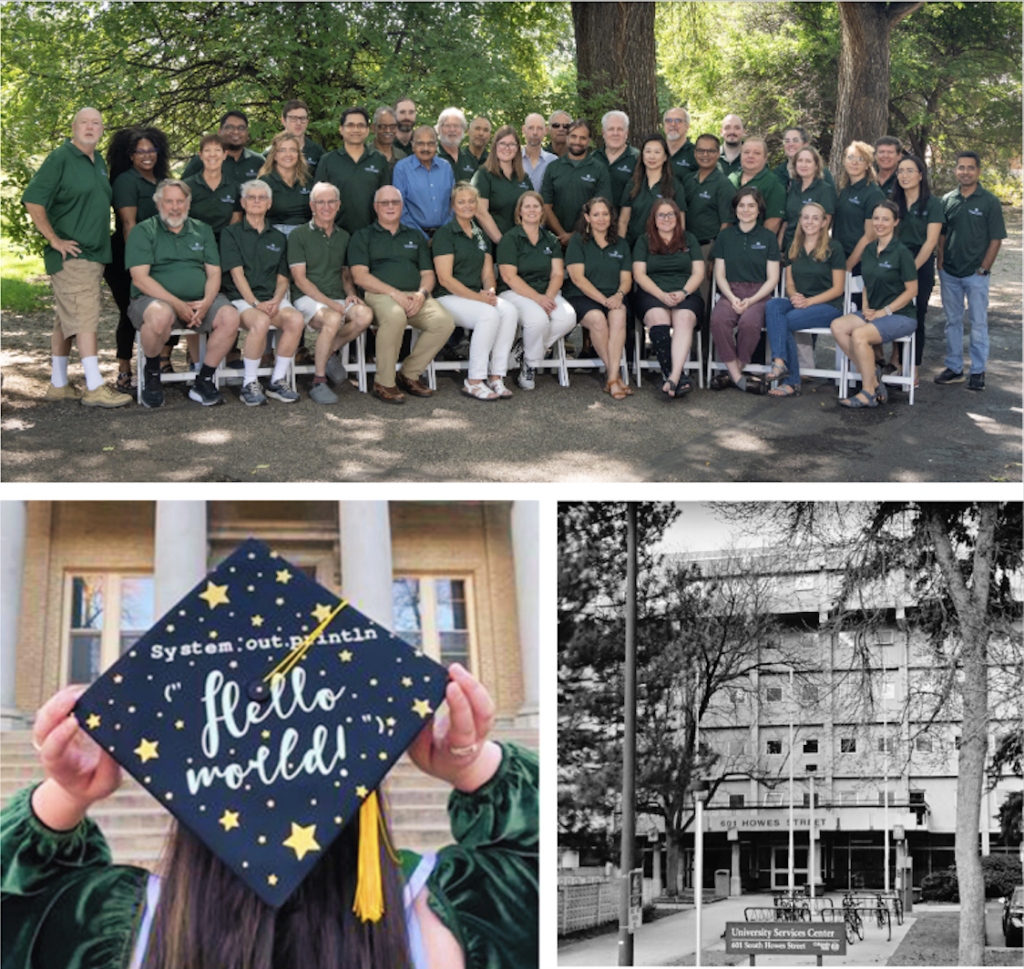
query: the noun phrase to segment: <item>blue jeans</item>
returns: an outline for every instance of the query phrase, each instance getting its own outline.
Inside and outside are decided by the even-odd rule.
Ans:
[[[817,304],[804,308],[794,308],[789,298],[776,298],[768,301],[766,308],[766,329],[773,357],[782,358],[791,372],[784,380],[785,385],[798,385],[800,381],[798,353],[794,332],[811,328],[826,327],[835,319],[843,315],[842,311],[828,304]]]
[[[972,373],[978,374],[985,372],[989,348],[987,317],[990,277],[975,274],[959,279],[940,269],[939,274],[941,297],[945,318],[946,353],[945,366],[956,373],[963,373],[963,331],[964,303],[966,299],[971,330],[969,347]]]

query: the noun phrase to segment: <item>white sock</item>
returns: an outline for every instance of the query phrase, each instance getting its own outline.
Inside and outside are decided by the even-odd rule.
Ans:
[[[81,362],[85,373],[87,389],[92,392],[104,383],[103,379],[99,369],[97,356],[83,357]]]
[[[272,376],[272,382],[276,383],[284,379],[287,373],[289,367],[295,357],[285,357],[278,355],[275,360],[275,364]]]
[[[244,384],[247,385],[257,381],[257,372],[260,363],[260,359],[252,360],[245,358],[243,362],[244,366]]]
[[[69,358],[68,356],[54,356],[52,358],[51,382],[54,387],[61,388],[65,386],[68,382],[67,374]]]

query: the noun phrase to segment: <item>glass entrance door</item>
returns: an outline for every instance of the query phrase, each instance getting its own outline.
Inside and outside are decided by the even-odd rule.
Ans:
[[[776,890],[786,890],[789,886],[789,875],[788,871],[789,859],[789,852],[788,845],[774,847],[772,854],[772,888]],[[794,850],[794,885],[801,888],[807,881],[808,851],[806,847],[796,846]]]

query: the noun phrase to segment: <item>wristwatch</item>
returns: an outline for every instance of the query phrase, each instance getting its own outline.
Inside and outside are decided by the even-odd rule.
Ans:
[[[990,275],[990,269],[980,268],[976,272],[977,275],[988,276]]]

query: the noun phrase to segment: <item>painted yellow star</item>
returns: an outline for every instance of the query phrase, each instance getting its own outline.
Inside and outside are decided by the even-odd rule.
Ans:
[[[413,712],[417,713],[421,718],[425,718],[430,715],[433,711],[428,700],[422,699],[424,700],[415,700],[412,706]]]
[[[254,615],[251,619],[251,624],[255,627],[261,627],[264,622],[264,618],[259,615]]]
[[[94,729],[102,724],[100,715],[93,713],[87,719],[86,724],[89,729]]]
[[[275,887],[278,883],[278,877],[274,874],[270,874],[267,879],[268,884]]]
[[[184,729],[185,725],[183,720],[180,719],[175,721],[175,729],[180,730]]]
[[[219,586],[208,580],[207,589],[198,596],[207,602],[211,610],[220,604],[229,604],[230,602],[227,593],[228,588],[227,584]]]
[[[152,759],[158,759],[159,755],[157,749],[159,741],[150,741],[143,738],[138,746],[133,752],[137,754],[142,762],[145,763]]]
[[[413,685],[413,681],[411,677],[406,676],[401,678],[401,685],[404,687],[410,687]]]
[[[290,848],[295,852],[297,860],[301,861],[308,852],[321,850],[315,839],[316,824],[303,827],[292,821],[290,837],[284,841],[283,845]]]
[[[318,623],[322,623],[328,619],[333,611],[329,606],[320,604],[318,603],[316,607],[311,613]]]
[[[343,650],[338,654],[340,661],[346,663],[351,662],[352,658],[352,652],[348,650]]]
[[[368,789],[365,786],[361,785],[356,788],[356,793],[358,797],[365,799],[369,793]]]
[[[119,685],[123,682],[124,678],[122,674],[116,674],[113,678],[113,682]]]
[[[378,757],[380,760],[385,761],[388,759],[388,755],[386,752],[382,751],[378,753]]]
[[[271,735],[270,730],[263,730],[261,733],[261,739],[270,739]]]
[[[215,640],[219,637],[217,636],[219,635],[217,631],[210,631],[208,635],[211,640]]]
[[[396,724],[396,719],[393,717],[389,717],[384,721],[388,727],[394,727]]]
[[[219,819],[218,823],[221,824],[226,832],[236,828],[240,827],[239,820],[239,812],[225,809],[223,816]]]
[[[287,584],[293,577],[291,573],[286,569],[276,571],[276,582],[283,584]]]

